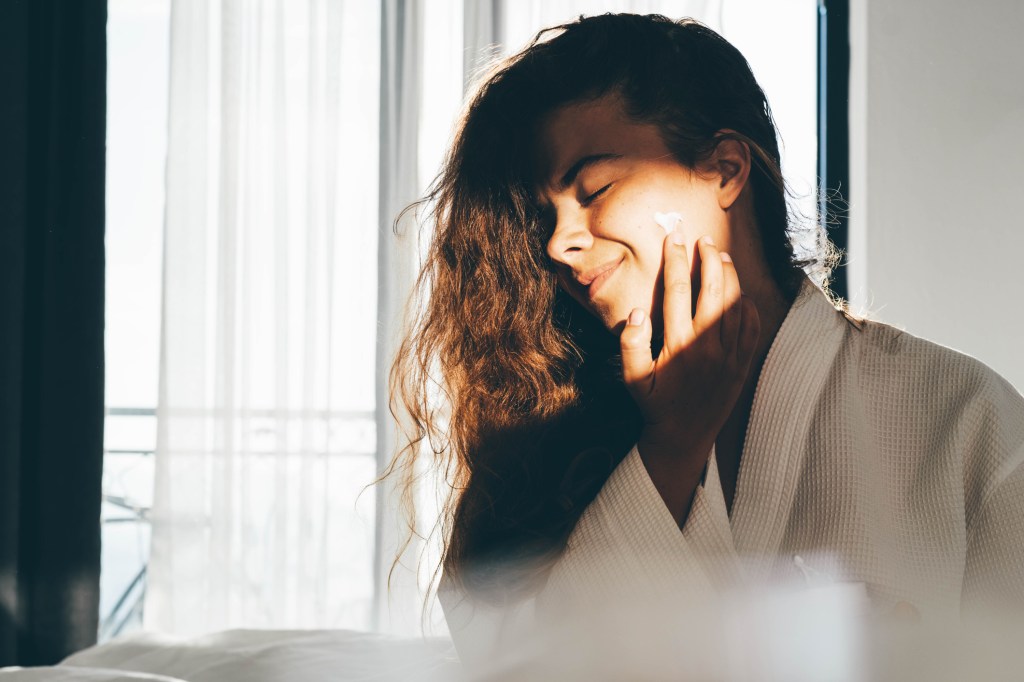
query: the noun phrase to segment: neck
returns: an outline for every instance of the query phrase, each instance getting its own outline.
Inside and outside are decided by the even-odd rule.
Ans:
[[[717,462],[727,508],[731,513],[745,437],[752,409],[754,397],[763,365],[772,344],[791,306],[771,279],[767,279],[759,286],[753,286],[743,283],[744,292],[753,299],[758,310],[761,330],[756,348],[743,387],[731,414],[724,425],[716,441]]]
[[[747,379],[747,383],[756,386],[760,369],[780,328],[792,304],[783,294],[775,283],[773,279],[767,278],[757,282],[750,292],[745,291],[753,300],[758,311],[760,323],[760,332],[754,355],[751,362],[751,370]]]
[[[744,395],[749,390],[751,397],[758,380],[761,367],[778,332],[793,302],[778,286],[764,257],[763,245],[758,228],[751,217],[749,206],[748,210],[733,214],[732,218],[735,222],[729,231],[728,243],[724,246],[732,255],[743,292],[753,300],[759,315],[760,333],[744,389]]]
[[[759,258],[751,257],[751,250],[737,250],[741,252],[735,256],[743,292],[752,299],[758,312],[760,327],[760,332],[744,385],[730,421],[734,427],[744,431],[762,368],[771,347],[793,303],[781,290],[770,273],[766,264]]]

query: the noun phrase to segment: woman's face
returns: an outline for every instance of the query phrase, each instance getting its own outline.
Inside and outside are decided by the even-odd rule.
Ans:
[[[641,308],[650,315],[656,330],[660,329],[661,317],[663,249],[666,232],[655,220],[655,213],[677,212],[683,218],[679,228],[684,234],[690,255],[696,251],[695,242],[704,235],[710,235],[721,249],[729,250],[729,223],[723,202],[722,179],[710,173],[703,177],[678,163],[666,147],[655,125],[629,122],[616,95],[608,95],[596,100],[568,105],[553,112],[543,124],[539,150],[541,186],[536,189],[551,232],[546,251],[555,265],[561,287],[613,331],[620,331],[632,308]]]

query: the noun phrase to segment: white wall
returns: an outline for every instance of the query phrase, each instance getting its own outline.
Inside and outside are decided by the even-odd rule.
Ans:
[[[853,307],[870,312],[872,317],[977,357],[1024,391],[1024,264],[1024,75],[1024,3],[1019,0],[980,0],[973,2],[942,0],[852,0],[851,5],[851,83],[850,290]]]

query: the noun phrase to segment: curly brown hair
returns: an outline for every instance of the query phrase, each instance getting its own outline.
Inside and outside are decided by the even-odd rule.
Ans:
[[[406,505],[411,505],[418,461],[424,456],[445,473],[452,490],[439,522],[444,544],[442,565],[447,575],[476,597],[499,602],[536,589],[561,553],[580,515],[639,436],[641,417],[620,379],[617,339],[557,286],[553,266],[545,253],[547,235],[533,192],[537,133],[546,116],[561,106],[618,92],[632,120],[657,124],[669,149],[681,164],[695,169],[723,138],[739,139],[751,147],[753,206],[767,264],[781,292],[792,302],[808,269],[828,273],[837,255],[822,230],[817,256],[800,259],[793,249],[794,232],[771,110],[744,57],[720,35],[693,19],[674,21],[659,15],[605,14],[542,30],[526,48],[492,67],[468,102],[441,170],[424,201],[431,203],[432,240],[416,285],[413,309],[419,312],[401,346],[390,373],[392,413],[402,414],[406,441],[384,475],[401,475]]]

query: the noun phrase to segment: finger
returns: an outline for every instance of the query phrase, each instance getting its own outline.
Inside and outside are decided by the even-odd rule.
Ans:
[[[723,312],[723,269],[719,250],[706,240],[711,239],[706,236],[697,241],[701,260],[701,280],[696,312],[693,321],[694,332],[699,336],[707,334],[709,338],[720,342],[720,336],[719,327]]]
[[[664,248],[664,294],[663,307],[664,329],[664,346],[671,351],[677,348],[688,346],[695,337],[692,316],[692,291],[690,267],[690,261],[685,244],[685,237],[681,231],[675,230],[666,237]]]
[[[723,273],[723,304],[724,308],[720,331],[722,348],[730,356],[735,353],[739,342],[738,337],[740,330],[742,318],[742,306],[741,289],[735,266],[730,255],[724,251],[720,251]]]
[[[654,369],[651,346],[652,327],[648,316],[641,308],[634,308],[628,317],[620,338],[624,382],[633,392],[644,393],[652,378]]]

